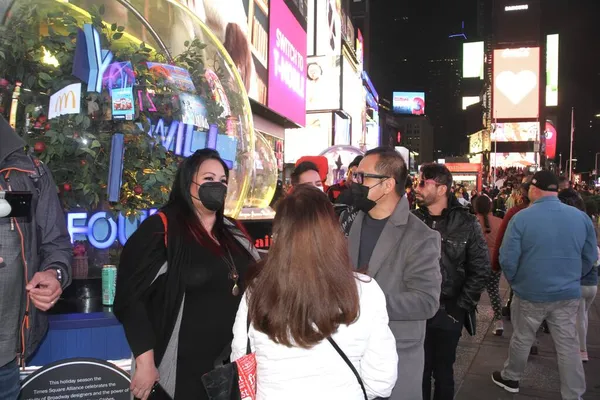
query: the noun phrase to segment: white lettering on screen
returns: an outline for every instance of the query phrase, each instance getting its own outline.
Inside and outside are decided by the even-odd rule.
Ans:
[[[528,4],[523,4],[525,5],[517,5],[509,6],[505,6],[505,11],[509,12],[510,11],[517,11],[528,10]]]
[[[530,49],[528,48],[520,48],[518,49],[505,49],[502,53],[502,57],[505,58],[526,58],[530,56]]]
[[[274,73],[286,86],[300,97],[305,99],[305,85],[304,62],[304,58],[281,31],[277,28],[276,35],[276,46],[273,50],[275,69]]]

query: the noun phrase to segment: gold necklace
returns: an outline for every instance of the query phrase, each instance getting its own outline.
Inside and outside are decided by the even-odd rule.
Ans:
[[[234,284],[231,292],[233,296],[238,296],[240,292],[239,286],[238,285],[239,275],[237,270],[231,253],[228,248],[224,248],[228,257],[223,256],[221,257],[229,269],[229,279],[233,280]]]

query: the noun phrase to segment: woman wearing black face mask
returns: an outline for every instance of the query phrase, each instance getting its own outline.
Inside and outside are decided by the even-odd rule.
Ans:
[[[165,399],[207,399],[200,377],[229,356],[225,350],[231,342],[233,324],[244,287],[243,282],[248,265],[258,259],[258,254],[237,223],[223,216],[229,173],[229,169],[215,150],[203,149],[186,159],[178,170],[168,204],[156,215],[149,217],[129,239],[122,253],[118,271],[114,313],[122,324],[136,361],[130,389],[136,398]]]

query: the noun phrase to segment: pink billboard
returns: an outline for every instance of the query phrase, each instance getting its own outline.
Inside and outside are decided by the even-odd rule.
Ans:
[[[296,19],[283,0],[270,0],[269,17],[270,21],[269,32],[269,56],[268,87],[268,107],[299,125],[304,126],[306,119],[306,75],[307,34]]]

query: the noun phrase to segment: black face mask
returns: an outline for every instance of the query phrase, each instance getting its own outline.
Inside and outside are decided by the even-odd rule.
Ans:
[[[225,200],[227,193],[227,186],[220,182],[207,182],[200,185],[198,189],[198,198],[202,203],[206,209],[216,212],[224,208]]]
[[[352,199],[352,206],[361,211],[367,213],[371,210],[376,206],[378,201],[385,196],[385,194],[375,201],[368,199],[369,190],[374,187],[378,186],[384,182],[383,180],[375,185],[370,187],[360,184],[353,182],[349,188]],[[400,196],[401,197],[405,194],[402,192]]]
[[[377,202],[369,199],[368,196],[370,188],[361,184],[353,183],[349,188],[352,199],[352,206],[361,211],[367,213],[371,210],[376,206]]]

